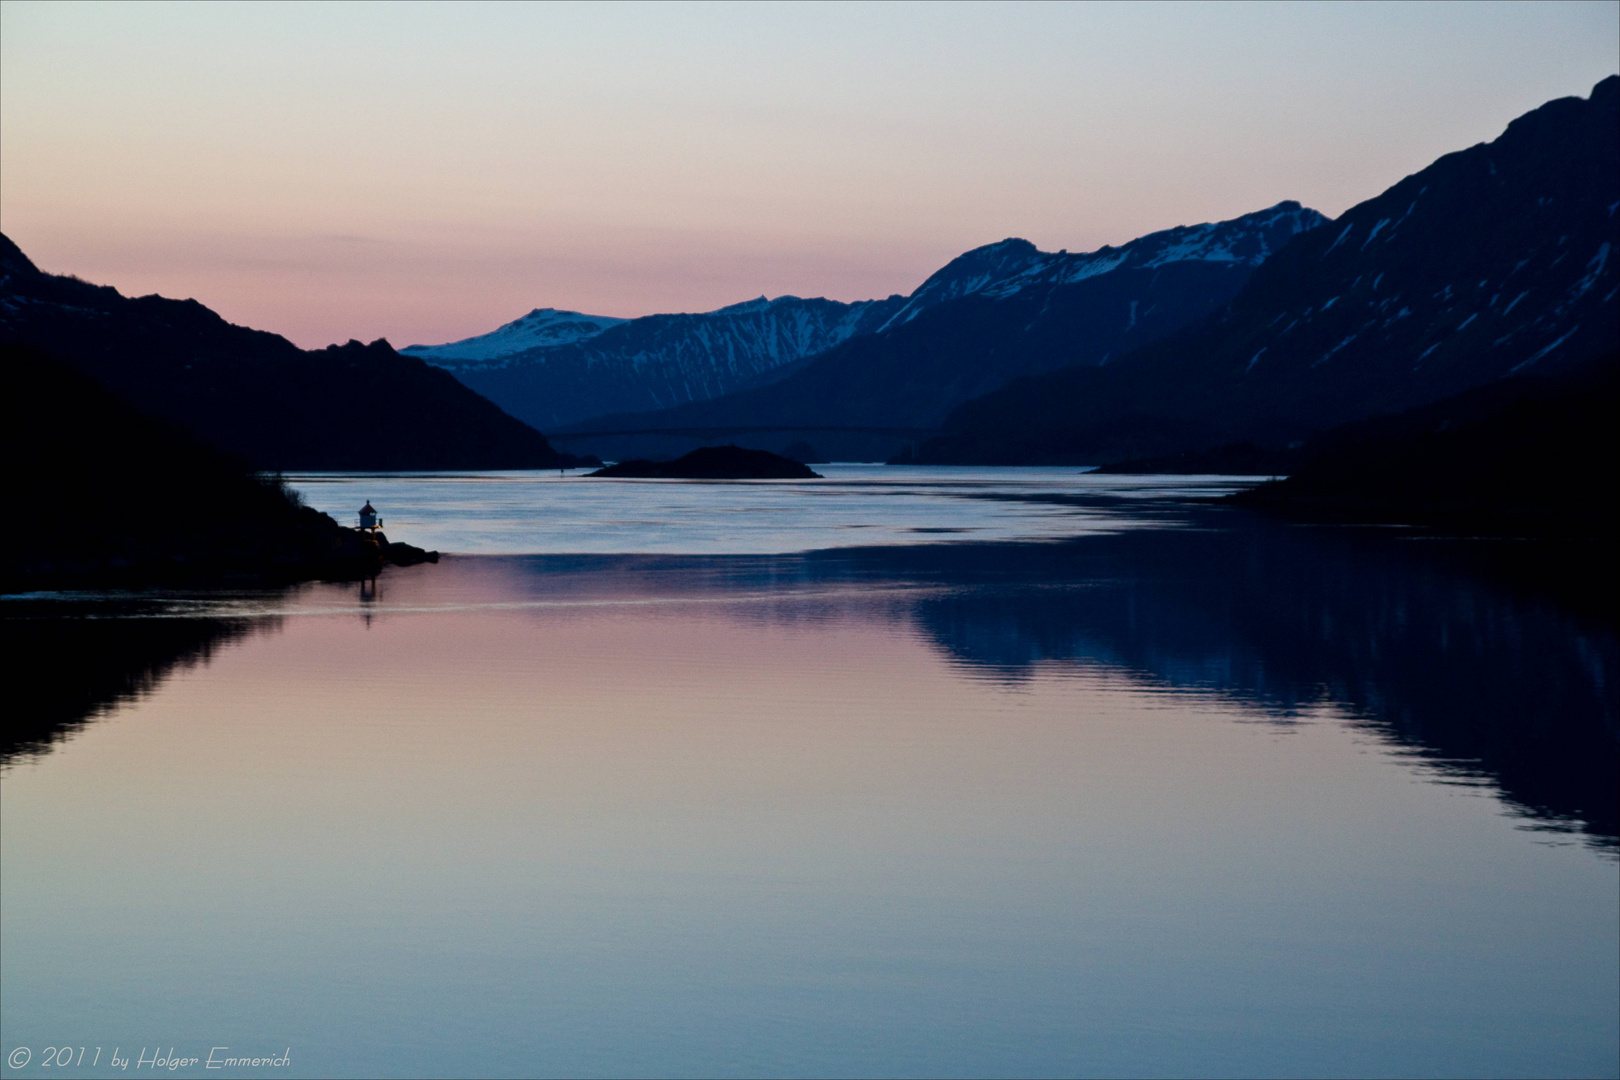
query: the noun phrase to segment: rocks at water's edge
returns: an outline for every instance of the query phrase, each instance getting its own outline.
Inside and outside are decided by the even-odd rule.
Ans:
[[[383,561],[391,565],[408,566],[424,563],[438,563],[441,554],[435,550],[427,550],[406,543],[389,542],[379,534],[380,555]]]
[[[658,462],[643,460],[620,462],[589,474],[596,478],[641,478],[719,480],[756,479],[804,479],[821,478],[819,474],[800,462],[767,451],[728,446],[702,447],[672,461]]]

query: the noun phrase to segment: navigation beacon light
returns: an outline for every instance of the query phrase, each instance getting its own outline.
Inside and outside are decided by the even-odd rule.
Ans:
[[[377,512],[368,499],[359,512],[359,529],[373,533],[382,526],[382,522]]]

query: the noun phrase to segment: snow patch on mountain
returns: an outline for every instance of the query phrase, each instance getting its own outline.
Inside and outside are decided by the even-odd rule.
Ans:
[[[1043,252],[1024,239],[1009,239],[971,251],[952,261],[928,279],[881,329],[886,330],[910,321],[929,308],[948,300],[975,294],[1002,300],[1034,285],[1070,284],[1125,268],[1154,268],[1185,261],[1217,262],[1257,266],[1296,235],[1327,221],[1322,215],[1290,200],[1269,208],[1227,221],[1180,227],[1149,234],[1116,248],[1108,246],[1089,253]]]
[[[527,314],[488,333],[436,346],[413,345],[399,351],[436,363],[443,361],[489,361],[538,347],[563,345],[585,340],[628,320],[549,308],[537,308]]]
[[[438,346],[413,346],[405,351],[444,368],[522,418],[549,431],[595,415],[653,409],[706,400],[775,381],[810,359],[860,335],[886,333],[943,304],[973,295],[1001,301],[1029,288],[1048,291],[1124,269],[1150,270],[1191,260],[1251,269],[1296,236],[1325,219],[1290,201],[1234,220],[1163,230],[1123,245],[1080,254],[1042,252],[1027,240],[1011,238],[966,252],[932,274],[911,295],[851,303],[793,296],[759,297],[705,313],[650,315],[628,321],[541,308],[487,335]]]

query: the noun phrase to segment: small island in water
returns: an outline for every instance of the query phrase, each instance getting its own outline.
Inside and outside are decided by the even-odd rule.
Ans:
[[[671,461],[634,460],[616,463],[588,474],[592,478],[638,478],[724,480],[747,479],[809,479],[822,477],[804,464],[768,451],[742,448],[735,445],[702,447]]]

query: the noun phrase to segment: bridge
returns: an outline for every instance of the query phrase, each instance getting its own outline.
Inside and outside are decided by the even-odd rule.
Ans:
[[[674,436],[705,440],[737,435],[786,432],[801,433],[828,432],[885,435],[911,440],[920,440],[939,434],[941,429],[925,428],[844,426],[768,425],[738,426],[740,425],[679,428],[637,428],[579,431],[546,431],[546,437],[554,443],[563,440],[597,437],[644,435]]]

